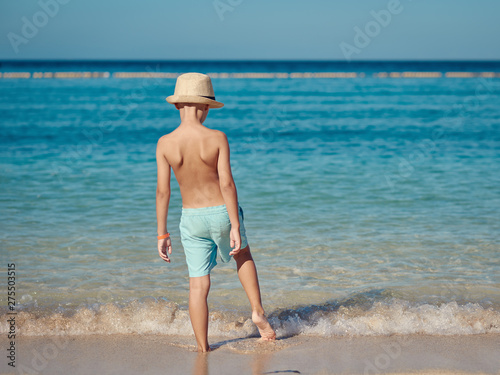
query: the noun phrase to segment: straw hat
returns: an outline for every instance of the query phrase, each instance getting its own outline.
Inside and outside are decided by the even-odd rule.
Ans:
[[[174,94],[166,98],[167,102],[172,104],[181,103],[192,103],[209,104],[210,108],[220,108],[224,106],[224,104],[215,100],[214,92],[210,77],[204,74],[198,73],[187,73],[180,75],[177,79]]]

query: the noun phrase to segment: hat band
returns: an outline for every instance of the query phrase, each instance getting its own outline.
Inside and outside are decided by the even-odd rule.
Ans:
[[[209,98],[207,99],[215,100],[215,96],[206,96],[200,95],[200,97]]]

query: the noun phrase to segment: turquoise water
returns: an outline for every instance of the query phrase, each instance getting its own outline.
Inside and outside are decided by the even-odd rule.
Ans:
[[[500,332],[500,78],[374,78],[370,73],[409,68],[403,64],[370,64],[343,69],[367,74],[353,79],[303,78],[213,79],[217,99],[225,103],[223,110],[211,110],[205,125],[227,133],[232,151],[232,166],[249,240],[257,264],[265,307],[282,334],[375,334],[423,332],[438,334]],[[17,264],[17,298],[21,329],[26,334],[124,332],[150,332],[191,334],[187,318],[188,277],[178,229],[182,201],[174,177],[168,227],[173,239],[172,263],[168,265],[157,256],[155,204],[156,173],[155,150],[157,139],[179,125],[178,112],[164,101],[173,91],[175,79],[118,79],[111,74],[109,78],[83,79],[0,79],[0,187],[1,262]],[[213,331],[251,333],[251,328],[233,323],[248,317],[248,305],[232,264],[220,264],[214,269],[210,305],[213,313]],[[334,71],[321,64],[305,66],[267,63],[255,66],[214,64],[210,66],[191,64],[187,70],[244,72],[255,71]],[[413,63],[411,69],[482,71],[485,67],[459,64],[428,66]],[[75,70],[71,67],[11,66],[12,71]],[[148,71],[114,64],[108,69]],[[500,72],[500,64],[489,65],[487,71]],[[168,324],[163,321],[165,314],[174,316]],[[107,70],[102,64],[94,70]]]

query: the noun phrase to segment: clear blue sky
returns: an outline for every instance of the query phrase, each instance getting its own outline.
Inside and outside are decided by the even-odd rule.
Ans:
[[[164,59],[168,60],[191,59],[201,60],[234,59],[345,59],[340,44],[353,46],[357,50],[349,56],[354,60],[393,59],[500,59],[500,0],[401,0],[397,14],[391,14],[391,20],[381,27],[370,12],[387,10],[390,0],[216,0],[217,5],[226,4],[226,11],[222,8],[217,13],[213,0],[45,0],[38,1],[16,0],[0,0],[0,59]],[[369,42],[362,40],[355,44],[355,26],[365,31],[367,26],[372,27]],[[40,3],[52,4],[48,10],[43,11]],[[56,1],[66,2],[57,9],[52,5]],[[35,30],[25,25],[25,20],[35,24]]]

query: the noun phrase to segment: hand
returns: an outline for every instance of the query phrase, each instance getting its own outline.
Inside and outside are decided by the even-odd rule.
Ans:
[[[239,228],[237,230],[236,228],[232,228],[230,232],[230,246],[233,250],[228,254],[232,256],[235,255],[239,253],[241,249],[241,238]]]
[[[159,256],[164,260],[169,263],[171,262],[169,256],[167,255],[172,253],[172,251],[171,238],[169,237],[164,239],[158,240],[158,248]]]

